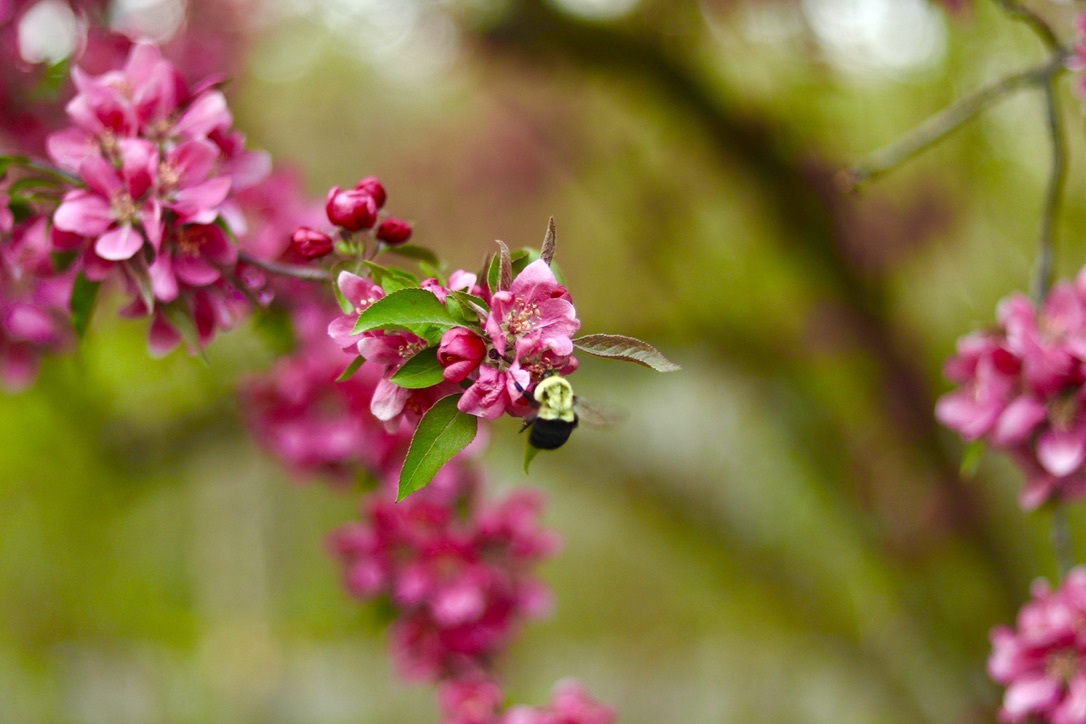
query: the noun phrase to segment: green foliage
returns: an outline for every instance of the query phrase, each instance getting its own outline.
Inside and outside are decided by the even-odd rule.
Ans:
[[[352,333],[357,334],[367,331],[379,329],[397,329],[409,331],[425,339],[432,344],[436,344],[445,330],[457,325],[457,321],[431,292],[418,288],[406,288],[395,292],[377,301],[361,313]]]
[[[680,366],[670,361],[652,345],[628,336],[608,334],[594,334],[580,337],[573,340],[576,348],[595,356],[632,362],[659,372],[679,371]]]
[[[70,302],[73,328],[80,339],[84,337],[92,316],[101,282],[91,282],[82,274],[78,274],[74,280]]]
[[[424,349],[407,360],[399,370],[389,380],[400,387],[411,389],[422,389],[443,383],[443,368],[437,360],[437,347],[431,346]]]
[[[460,395],[450,395],[438,401],[421,419],[412,439],[401,473],[397,500],[401,500],[411,493],[427,485],[440,469],[475,438],[477,432],[478,418],[458,411],[457,405]]]

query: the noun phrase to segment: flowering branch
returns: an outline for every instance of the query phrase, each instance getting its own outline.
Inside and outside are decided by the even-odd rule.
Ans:
[[[331,274],[324,269],[293,264],[282,263],[261,259],[243,251],[238,251],[238,258],[253,266],[260,268],[272,273],[288,277],[310,281],[331,282],[333,278]]]
[[[996,83],[961,99],[921,124],[904,136],[871,154],[850,168],[843,171],[839,177],[838,184],[846,192],[854,191],[861,185],[894,169],[899,165],[937,143],[988,108],[1020,89],[1041,86],[1050,86],[1053,78],[1065,69],[1066,61],[1071,54],[1067,49],[1058,48],[1045,63],[1007,77]]]
[[[1040,301],[1046,297],[1051,287],[1054,261],[1054,225],[1062,191],[1066,177],[1066,151],[1063,138],[1062,125],[1056,100],[1054,83],[1051,77],[1044,86],[1047,125],[1052,147],[1052,162],[1042,212],[1039,250],[1034,280],[1033,293],[1034,298]]]

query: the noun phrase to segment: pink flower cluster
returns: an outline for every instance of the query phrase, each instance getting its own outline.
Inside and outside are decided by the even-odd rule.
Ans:
[[[368,361],[383,365],[386,372],[374,398],[373,412],[380,420],[395,421],[404,413],[414,422],[439,398],[464,390],[458,404],[459,411],[486,419],[495,419],[504,414],[522,417],[531,410],[523,394],[549,370],[569,375],[577,367],[572,338],[580,324],[567,289],[560,285],[547,262],[537,260],[529,264],[512,280],[509,289],[493,292],[478,283],[476,274],[459,270],[450,275],[446,286],[435,279],[423,280],[420,285],[445,305],[451,292],[464,291],[490,305],[478,329],[456,326],[444,333],[437,347],[437,360],[442,367],[444,382],[424,389],[407,389],[396,386],[390,378],[407,360],[427,347],[427,341],[411,333],[380,330],[352,334],[359,315],[386,294],[373,280],[342,271],[337,281],[342,295],[353,307],[353,312],[336,318],[329,326],[329,333],[346,352],[356,352]]]
[[[487,419],[495,419],[504,414],[522,416],[528,412],[523,392],[550,370],[568,375],[577,368],[577,360],[573,355],[572,335],[581,327],[568,290],[558,282],[548,263],[538,259],[527,265],[512,281],[509,289],[492,292],[489,299],[490,308],[480,336],[465,328],[453,328],[442,337],[437,357],[445,369],[445,380],[472,381],[457,405],[460,411]]]
[[[388,600],[398,613],[390,631],[392,655],[402,676],[414,680],[441,680],[489,669],[495,656],[505,648],[523,621],[548,611],[549,593],[531,574],[536,564],[554,551],[557,539],[537,526],[542,500],[532,491],[520,491],[497,503],[484,504],[479,500],[477,472],[462,461],[453,461],[428,488],[396,504],[391,489],[370,495],[363,504],[365,522],[348,526],[336,532],[331,540],[333,552],[343,562],[345,586],[352,595],[364,600],[380,596]]]
[[[990,632],[993,650],[988,662],[989,675],[998,683],[1006,687],[1000,717],[1007,722],[1048,721],[1060,724],[1074,724],[1086,721],[1086,633],[1086,568],[1080,567],[1070,572],[1056,591],[1052,591],[1046,581],[1037,580],[1032,587],[1032,600],[1023,606],[1018,615],[1016,630],[1001,626]]]
[[[0,237],[8,237],[8,242],[0,245],[0,386],[12,391],[23,389],[35,379],[41,355],[61,352],[74,342],[68,311],[73,279],[73,274],[56,274],[52,267],[50,236],[44,217],[33,219],[26,223],[14,224],[13,219],[8,215],[0,219]],[[6,203],[0,210],[7,211]]]
[[[115,274],[127,281],[133,300],[126,312],[130,317],[152,314],[151,345],[154,352],[166,352],[181,341],[176,315],[164,313],[166,305],[194,321],[200,344],[205,344],[218,328],[230,326],[236,318],[240,294],[234,274],[238,252],[225,221],[240,215],[231,195],[262,180],[271,169],[267,155],[245,150],[244,136],[232,129],[232,116],[213,78],[191,87],[152,44],[134,45],[123,68],[92,77],[75,68],[72,75],[78,93],[66,106],[72,126],[48,137],[49,155],[60,168],[75,175],[83,185],[66,193],[52,217],[56,228],[76,237],[75,249],[81,252],[80,270],[90,281],[101,281]],[[72,251],[71,241],[63,250]]]
[[[612,709],[594,700],[580,684],[573,680],[565,680],[558,683],[554,689],[552,700],[547,706],[540,708],[521,705],[511,707],[503,711],[501,707],[503,693],[499,684],[484,676],[470,676],[443,683],[439,692],[444,724],[612,724],[618,719]]]
[[[959,341],[956,354],[947,361],[944,374],[959,386],[938,401],[936,415],[940,422],[958,432],[967,441],[979,440],[1007,452],[1024,471],[1027,479],[1019,500],[1027,511],[1050,501],[1066,501],[1086,494],[1086,280],[1086,270],[1073,282],[1057,283],[1040,308],[1020,293],[1003,300],[998,307],[996,329],[970,334]]]

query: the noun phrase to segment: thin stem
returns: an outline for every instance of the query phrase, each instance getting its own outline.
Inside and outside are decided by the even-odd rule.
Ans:
[[[1052,52],[1060,51],[1060,43],[1054,32],[1046,21],[1029,8],[1023,6],[1015,0],[995,0],[997,5],[1014,18],[1027,24],[1033,31]]]
[[[1043,88],[1045,99],[1047,125],[1052,147],[1052,162],[1042,211],[1039,250],[1033,285],[1033,297],[1039,301],[1043,300],[1051,287],[1053,274],[1055,239],[1055,222],[1066,177],[1067,161],[1062,129],[1062,123],[1057,102],[1055,85],[1050,78]]]
[[[259,259],[245,252],[239,252],[239,258],[252,265],[272,273],[310,281],[329,282],[333,280],[330,273],[323,269],[269,261]]]
[[[1052,511],[1052,518],[1051,541],[1055,554],[1058,573],[1061,580],[1070,572],[1074,564],[1074,557],[1069,525],[1066,508],[1057,503]]]
[[[872,153],[851,168],[843,172],[841,183],[843,190],[852,191],[862,184],[895,168],[905,161],[932,146],[997,102],[1018,90],[1048,83],[1050,79],[1064,69],[1069,52],[1060,48],[1052,57],[1043,64],[1007,77],[996,83],[961,99],[916,127],[909,133],[888,145]]]

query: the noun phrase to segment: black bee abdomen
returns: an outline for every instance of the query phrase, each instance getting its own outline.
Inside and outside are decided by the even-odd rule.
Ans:
[[[537,418],[531,425],[529,436],[529,444],[538,449],[551,450],[559,448],[566,442],[577,425],[577,421],[568,421],[557,419],[545,419]]]

